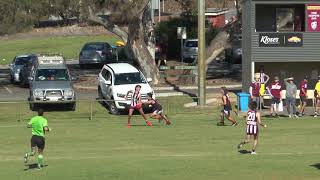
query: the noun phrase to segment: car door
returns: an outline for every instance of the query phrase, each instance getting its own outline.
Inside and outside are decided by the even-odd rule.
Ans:
[[[105,78],[107,71],[104,67],[101,72],[100,74],[99,72],[99,86],[101,89],[102,94],[105,98],[106,96],[106,92],[105,94],[106,90],[106,82]]]
[[[109,84],[106,84],[106,96],[104,96],[108,99],[111,99],[112,97],[112,84],[113,84],[112,80],[112,76],[111,71],[107,70],[105,78],[106,82],[109,82]]]

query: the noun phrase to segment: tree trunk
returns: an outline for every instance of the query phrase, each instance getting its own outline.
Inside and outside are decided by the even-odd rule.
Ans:
[[[129,33],[127,45],[129,50],[131,50],[133,57],[135,57],[142,71],[147,78],[152,78],[155,85],[159,83],[159,71],[147,47],[147,45],[145,41],[145,36],[142,22],[141,18],[139,19],[138,19],[134,22],[130,24],[128,29]]]
[[[210,43],[210,44],[206,49],[206,71],[208,68],[208,64],[209,64],[213,61],[214,61],[216,57],[222,53],[226,48],[230,46],[229,42],[228,44],[228,40],[229,34],[224,30],[222,31],[220,31],[216,36]]]

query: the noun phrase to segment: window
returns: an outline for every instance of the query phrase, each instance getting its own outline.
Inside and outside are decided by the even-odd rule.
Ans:
[[[69,80],[69,76],[67,70],[65,69],[39,69],[36,74],[36,81],[67,81]]]
[[[185,45],[187,47],[198,47],[198,41],[187,41]]]
[[[107,71],[106,69],[103,69],[101,73],[102,77],[105,79]]]
[[[28,61],[31,61],[31,57],[17,57],[15,60],[15,65],[24,65],[28,63]]]
[[[107,81],[111,81],[112,78],[110,77],[112,77],[110,72],[108,70],[106,73],[105,80]]]
[[[115,83],[114,83],[115,85],[130,84],[134,84],[147,83],[142,74],[143,73],[137,72],[133,73],[127,73],[115,74]]]
[[[266,4],[257,4],[256,7],[256,22],[255,24],[257,33],[258,32],[298,32],[305,31],[305,5],[303,4],[278,4],[274,5]]]

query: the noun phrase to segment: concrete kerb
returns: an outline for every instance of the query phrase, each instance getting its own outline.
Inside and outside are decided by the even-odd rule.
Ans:
[[[162,91],[187,90],[194,90],[198,88],[197,86],[181,86],[181,87],[174,88],[176,87],[154,87],[154,90],[157,91]],[[164,93],[157,93],[157,97],[162,97],[177,96],[181,96],[185,94],[182,92],[166,92]],[[97,90],[97,87],[90,86],[86,86],[74,85],[75,88],[81,90]],[[236,85],[224,85],[229,89],[236,88],[240,88],[243,86],[240,84]],[[217,89],[221,88],[222,85],[216,85],[214,86],[208,86],[205,88],[210,89]],[[195,103],[191,103],[185,104],[185,107],[192,107],[197,106],[197,105],[196,101]],[[212,99],[208,99],[207,101],[207,105],[208,104],[212,103],[218,100],[215,98]]]
[[[194,90],[199,88],[196,86],[182,86],[180,87],[154,87],[154,90],[162,91],[169,90]],[[90,86],[86,86],[74,85],[74,87],[78,89],[89,90],[97,90],[97,87]],[[237,84],[235,85],[225,85],[228,89],[238,88],[242,88],[242,86],[241,84]],[[218,89],[222,87],[224,85],[215,85],[213,86],[206,86],[207,89]]]
[[[216,103],[217,106],[219,103],[223,103],[221,101],[221,94],[219,93],[215,93],[213,94],[209,94],[212,96],[206,99],[206,105],[212,104],[212,103]],[[229,93],[230,97],[230,100],[232,103],[232,105],[234,105],[233,103],[235,103],[236,103],[237,99],[237,95],[234,93]],[[193,107],[199,106],[197,102],[193,102],[191,103],[184,104],[184,107],[188,108]],[[209,105],[211,106],[213,105]]]

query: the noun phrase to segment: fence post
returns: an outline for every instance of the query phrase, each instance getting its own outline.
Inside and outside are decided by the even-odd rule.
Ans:
[[[89,120],[93,120],[93,113],[92,100],[90,100],[90,116]]]
[[[18,102],[18,122],[22,121],[21,120],[21,103]]]

